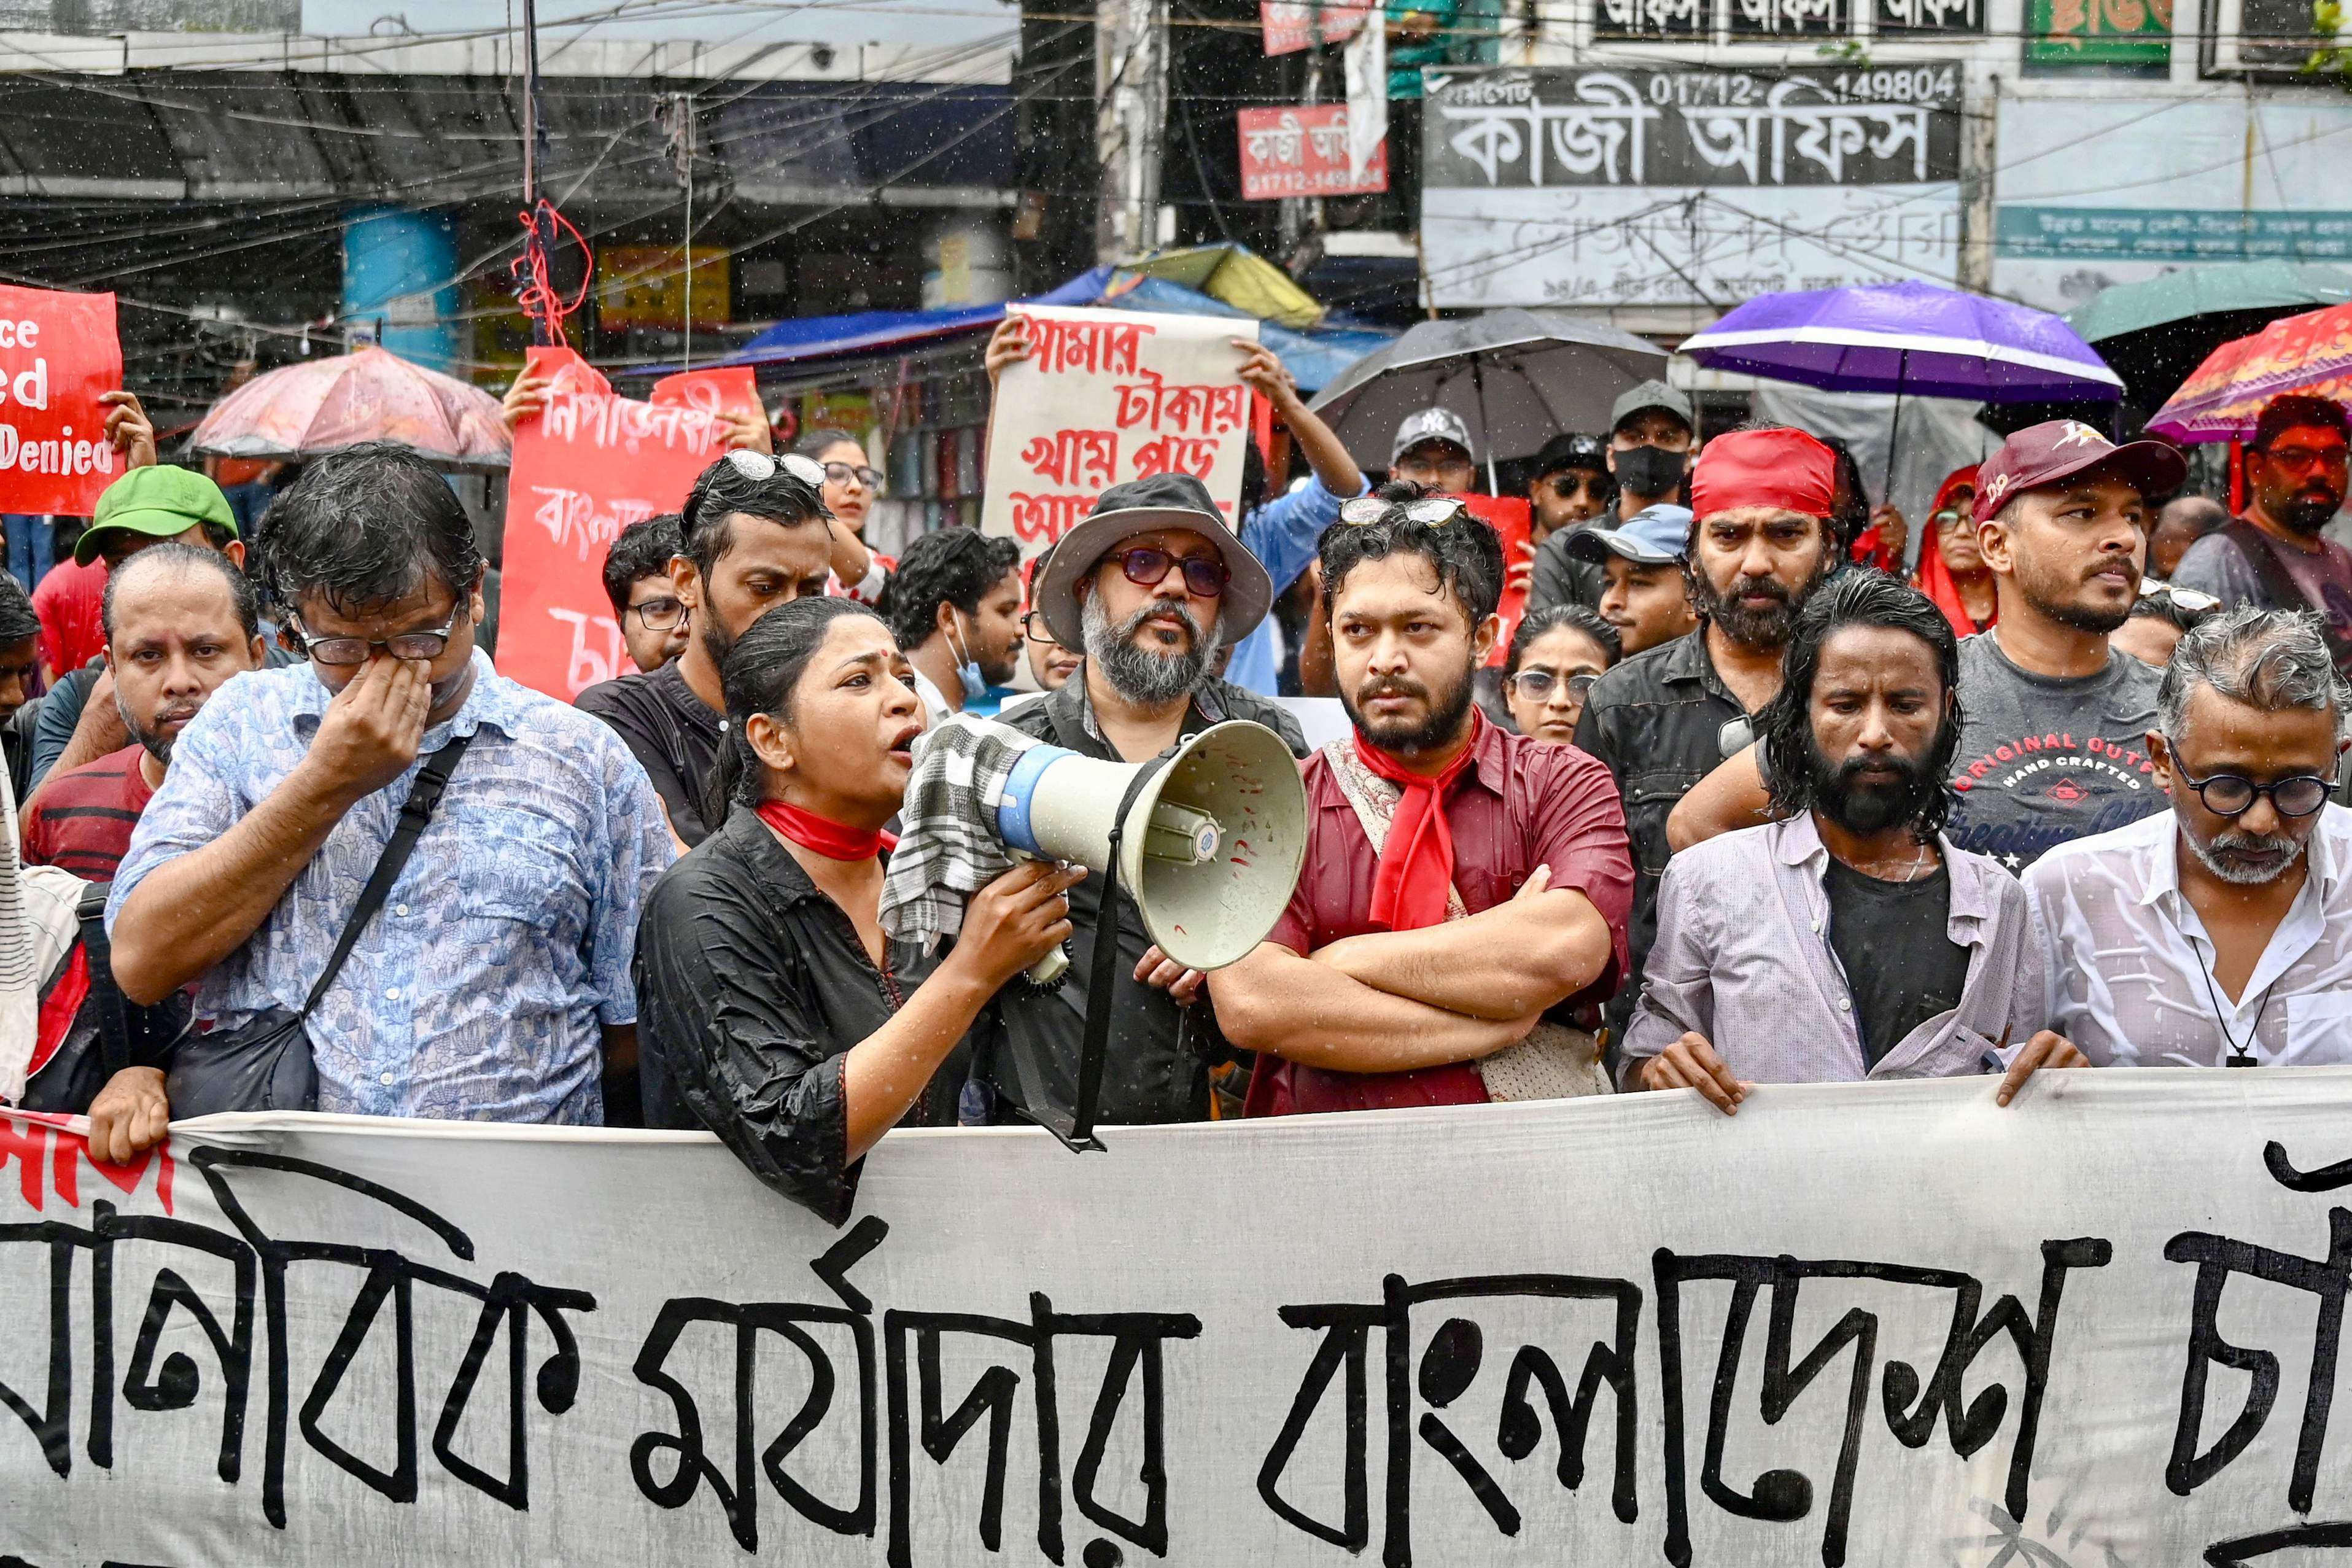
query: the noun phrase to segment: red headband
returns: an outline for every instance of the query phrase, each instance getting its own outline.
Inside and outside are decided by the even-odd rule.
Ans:
[[[1770,507],[1825,519],[1832,514],[1836,482],[1836,458],[1832,449],[1809,434],[1792,428],[1732,432],[1706,442],[1694,468],[1690,481],[1692,509],[1700,520],[1739,507]]]

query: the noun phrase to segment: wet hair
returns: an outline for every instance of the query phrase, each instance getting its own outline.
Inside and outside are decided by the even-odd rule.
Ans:
[[[853,433],[835,427],[817,427],[803,431],[794,441],[791,449],[793,453],[820,461],[825,451],[837,445],[845,444],[857,447],[862,455],[865,451],[864,443]]]
[[[2144,592],[2135,601],[2126,619],[2147,618],[2161,620],[2185,634],[2196,628],[2217,612],[2217,606],[2206,606],[2192,610],[2183,605],[2168,592]]]
[[[831,519],[818,488],[793,475],[781,462],[766,479],[753,479],[736,464],[732,452],[711,463],[696,480],[681,512],[682,552],[692,562],[699,574],[707,579],[733,542],[730,518],[741,513],[789,528]]]
[[[2158,729],[2176,744],[2182,734],[2189,699],[2197,686],[2205,685],[2228,700],[2268,713],[2300,709],[2331,712],[2339,739],[2352,712],[2352,696],[2337,675],[2317,617],[2305,611],[2276,611],[2243,607],[2213,613],[2182,637],[2163,676],[2158,700]]]
[[[726,717],[720,743],[704,800],[706,821],[722,822],[731,803],[756,805],[760,800],[766,775],[746,736],[747,720],[755,713],[766,713],[790,724],[796,686],[836,621],[852,616],[880,618],[871,608],[837,595],[791,600],[766,612],[737,639],[720,669]]]
[[[1942,830],[1955,797],[1948,781],[1960,736],[1958,640],[1945,614],[1924,594],[1879,571],[1855,567],[1827,581],[1798,612],[1785,651],[1781,689],[1755,715],[1756,736],[1771,759],[1767,783],[1775,816],[1802,814],[1816,805],[1813,771],[1807,762],[1814,747],[1810,704],[1823,647],[1834,634],[1852,626],[1895,630],[1916,637],[1933,651],[1946,698],[1941,730],[1921,769],[1937,785],[1911,826],[1923,838]]]
[[[242,634],[248,642],[259,634],[258,596],[252,582],[227,557],[215,552],[174,542],[163,542],[136,552],[109,572],[101,598],[102,625],[110,643],[116,633],[116,601],[127,579],[150,572],[171,569],[216,572],[228,587]]]
[[[602,570],[603,585],[617,618],[626,610],[634,584],[648,576],[667,575],[670,559],[682,552],[681,514],[667,513],[641,519],[625,528],[610,545]]]
[[[1324,574],[1326,618],[1333,613],[1349,573],[1362,563],[1401,554],[1419,555],[1436,568],[1442,590],[1449,591],[1467,614],[1473,628],[1497,609],[1503,589],[1504,567],[1500,540],[1494,528],[1465,513],[1436,525],[1415,522],[1402,511],[1402,504],[1437,493],[1412,481],[1390,480],[1372,491],[1375,497],[1392,505],[1389,514],[1369,524],[1335,523],[1323,532],[1318,548]]]
[[[38,635],[42,628],[26,591],[11,574],[0,571],[0,647],[13,647]]]
[[[1622,636],[1618,628],[1593,610],[1580,604],[1564,603],[1530,611],[1521,619],[1511,639],[1501,676],[1507,681],[1518,672],[1524,652],[1550,632],[1566,627],[1586,636],[1602,651],[1605,666],[1614,666],[1622,657]]]
[[[264,519],[268,585],[280,604],[297,608],[311,595],[338,613],[389,604],[435,581],[461,596],[474,589],[484,565],[470,520],[443,477],[406,447],[374,441],[310,461],[298,479],[274,500]]]
[[[977,615],[980,602],[1018,566],[1019,546],[1011,539],[985,535],[973,529],[958,526],[943,528],[918,537],[903,551],[880,607],[902,649],[917,647],[938,631],[938,607],[949,603],[969,615]]]
[[[1860,467],[1847,441],[1841,437],[1818,437],[1832,450],[1835,462],[1835,484],[1831,521],[1840,556],[1850,554],[1853,542],[1870,525],[1871,504]]]

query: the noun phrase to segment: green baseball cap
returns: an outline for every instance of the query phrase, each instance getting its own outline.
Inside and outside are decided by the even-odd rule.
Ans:
[[[177,467],[157,465],[133,468],[101,492],[91,521],[76,545],[74,558],[78,565],[87,565],[99,557],[108,533],[120,530],[156,539],[171,539],[205,522],[223,525],[233,537],[237,531],[235,516],[220,487],[204,474]]]

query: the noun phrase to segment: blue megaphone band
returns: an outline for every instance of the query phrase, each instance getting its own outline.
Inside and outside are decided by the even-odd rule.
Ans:
[[[1078,754],[1067,749],[1041,743],[1021,752],[1004,784],[998,811],[999,836],[1008,847],[1031,855],[1041,855],[1030,821],[1031,800],[1043,776],[1053,764]]]

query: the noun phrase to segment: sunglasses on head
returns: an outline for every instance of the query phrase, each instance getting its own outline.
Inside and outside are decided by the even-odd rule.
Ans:
[[[1355,527],[1405,520],[1430,526],[1448,524],[1468,512],[1465,503],[1457,498],[1433,497],[1399,503],[1368,496],[1356,498],[1344,503],[1339,512],[1340,522]]]
[[[781,470],[814,488],[821,487],[826,478],[826,468],[800,454],[788,454],[781,458],[750,449],[737,449],[727,453],[727,460],[739,475],[755,482],[763,482],[772,479]]]
[[[2193,614],[2208,611],[2218,607],[2221,602],[2217,596],[2200,590],[2179,586],[2168,582],[2143,579],[2139,595],[2143,599],[2166,598],[2183,611]]]

